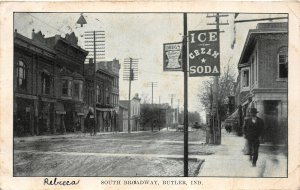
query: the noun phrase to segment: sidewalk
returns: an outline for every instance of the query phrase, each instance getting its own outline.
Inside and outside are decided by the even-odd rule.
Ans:
[[[198,176],[205,176],[228,177],[286,177],[287,173],[287,157],[282,153],[278,153],[278,154],[270,149],[272,145],[267,145],[261,144],[259,150],[259,155],[256,167],[252,167],[251,163],[249,160],[249,156],[243,154],[242,150],[245,143],[245,139],[243,137],[239,137],[233,134],[222,133],[222,143],[219,148],[214,155],[204,156],[205,161],[202,165]]]

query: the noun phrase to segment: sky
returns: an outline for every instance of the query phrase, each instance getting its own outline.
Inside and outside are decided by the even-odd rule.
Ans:
[[[142,102],[146,101],[151,102],[151,88],[147,84],[151,82],[157,82],[153,95],[154,103],[159,103],[159,98],[161,103],[171,103],[171,95],[174,94],[173,106],[183,108],[183,72],[163,72],[163,43],[181,42],[183,38],[183,13],[82,13],[88,23],[82,27],[75,25],[81,13],[14,13],[14,29],[26,37],[31,38],[32,28],[36,32],[41,31],[47,38],[60,33],[64,38],[66,33],[74,32],[78,38],[80,47],[84,47],[83,35],[85,31],[105,30],[105,60],[109,61],[115,58],[119,60],[121,65],[120,74],[120,100],[128,99],[128,81],[123,81],[123,62],[125,58],[131,57],[139,60],[138,71],[138,80],[132,82],[132,86],[131,95],[138,93],[142,100]],[[226,14],[229,16],[220,18],[220,22],[229,23],[229,25],[220,26],[220,30],[225,32],[220,33],[220,58],[221,74],[223,68],[229,66],[233,69],[234,73],[238,73],[237,66],[249,29],[254,29],[258,22],[248,22],[235,24],[236,30],[236,42],[233,50],[231,47],[234,37],[234,14]],[[197,95],[202,91],[202,82],[212,79],[212,77],[192,77],[188,79],[188,111],[199,111],[204,120],[205,113]],[[207,13],[188,13],[187,17],[188,31],[199,30],[215,29],[215,25],[206,25],[215,21],[214,18],[207,17]],[[272,14],[239,14],[236,20],[281,17],[286,15]],[[286,21],[284,20],[272,21],[275,22]]]

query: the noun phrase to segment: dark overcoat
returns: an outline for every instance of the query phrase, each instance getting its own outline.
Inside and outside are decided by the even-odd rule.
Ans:
[[[258,140],[259,138],[259,137],[263,136],[264,132],[264,123],[262,119],[258,117],[255,118],[257,118],[256,123],[254,123],[252,122],[252,118],[249,118],[245,120],[244,131],[245,131],[245,135],[248,140]]]

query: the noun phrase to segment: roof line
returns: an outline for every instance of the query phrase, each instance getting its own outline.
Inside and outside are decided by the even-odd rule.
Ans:
[[[244,56],[245,51],[250,39],[250,36],[253,34],[271,34],[269,33],[273,34],[286,33],[289,31],[285,30],[281,30],[271,31],[273,30],[258,31],[258,29],[250,29],[248,32],[248,34],[246,40],[244,44],[243,50],[240,57],[238,64],[238,65],[242,64],[241,61]]]

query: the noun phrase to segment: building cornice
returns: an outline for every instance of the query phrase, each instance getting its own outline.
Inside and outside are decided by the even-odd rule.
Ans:
[[[247,51],[248,53],[255,42],[256,44],[257,39],[260,38],[261,35],[268,35],[270,36],[278,34],[287,34],[287,30],[279,30],[275,31],[270,30],[266,30],[250,29],[247,36],[242,52],[239,60],[238,65],[240,65],[244,63],[244,59],[247,53]]]

